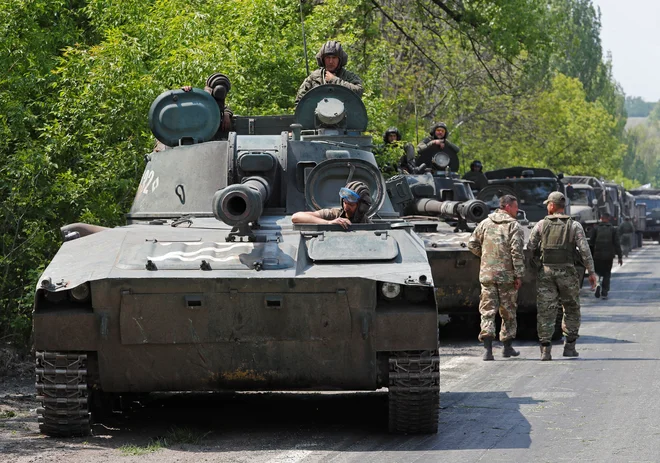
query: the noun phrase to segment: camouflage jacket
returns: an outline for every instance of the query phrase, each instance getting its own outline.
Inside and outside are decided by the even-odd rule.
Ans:
[[[359,96],[362,97],[363,93],[363,83],[358,75],[343,68],[335,76],[333,80],[326,82],[325,77],[325,68],[319,68],[321,69],[314,70],[302,83],[297,93],[295,104],[297,105],[304,95],[312,89],[319,86],[326,84],[340,85],[351,90]]]
[[[468,242],[468,249],[474,254],[481,257],[480,273],[479,279],[482,284],[504,283],[512,283],[514,279],[523,277],[525,269],[523,253],[523,244],[524,240],[523,231],[518,221],[502,210],[497,210],[478,225],[472,234]]]
[[[576,221],[571,221],[572,225],[572,234],[575,240],[575,244],[579,252],[586,269],[590,274],[595,272],[593,260],[587,239],[582,225]],[[533,254],[541,245],[542,232],[545,219],[536,223],[530,235],[527,247]]]

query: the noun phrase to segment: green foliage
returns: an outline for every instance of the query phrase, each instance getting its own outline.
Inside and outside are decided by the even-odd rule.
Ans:
[[[3,45],[0,54],[0,149],[0,336],[28,337],[36,280],[59,247],[59,226],[80,221],[110,226],[122,223],[143,169],[143,156],[154,146],[146,116],[151,102],[161,91],[186,85],[201,87],[212,72],[227,72],[233,84],[228,100],[235,113],[249,115],[292,113],[296,90],[306,75],[298,0],[145,0],[8,0],[0,11]],[[387,127],[397,125],[405,141],[416,145],[434,121],[444,120],[450,128],[450,139],[462,147],[463,165],[478,157],[490,168],[522,164],[621,179],[623,174],[637,181],[658,181],[658,163],[654,125],[624,136],[625,111],[622,92],[612,80],[610,60],[603,60],[599,36],[600,24],[590,0],[475,0],[467,2],[440,0],[329,0],[303,3],[310,69],[316,68],[315,53],[328,38],[340,40],[349,54],[348,68],[359,73],[365,82],[364,102],[369,115],[369,129],[378,143]],[[375,150],[379,163],[385,170],[403,154],[400,147]]]
[[[641,97],[635,97],[627,96],[625,99],[625,108],[629,117],[648,117],[651,112],[654,108],[658,107],[657,103],[644,101]]]

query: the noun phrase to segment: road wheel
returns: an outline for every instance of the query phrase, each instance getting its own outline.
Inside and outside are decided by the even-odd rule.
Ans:
[[[390,432],[410,434],[426,434],[437,433],[439,413],[439,355],[437,351],[393,352],[389,357],[389,379],[388,388],[389,410],[388,419]]]

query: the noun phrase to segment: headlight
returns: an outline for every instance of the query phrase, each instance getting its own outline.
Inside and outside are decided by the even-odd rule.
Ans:
[[[432,161],[434,165],[442,169],[446,168],[450,163],[450,157],[445,153],[438,153],[436,154],[435,154]]]
[[[88,283],[84,283],[70,290],[70,294],[72,299],[77,302],[85,302],[89,299],[90,295],[90,289]]]
[[[401,285],[392,283],[383,283],[381,287],[381,292],[383,296],[387,299],[393,299],[397,297],[401,294]]]

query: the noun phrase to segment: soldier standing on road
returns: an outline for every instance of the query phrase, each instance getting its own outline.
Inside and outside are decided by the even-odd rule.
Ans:
[[[480,160],[474,160],[470,166],[470,171],[466,173],[463,177],[463,179],[471,181],[475,184],[473,189],[478,190],[485,188],[488,184],[488,180],[483,171],[483,166]]]
[[[565,337],[563,356],[575,358],[579,355],[574,346],[578,337],[581,319],[579,293],[580,287],[579,274],[575,267],[576,247],[589,275],[589,280],[593,290],[597,284],[593,260],[583,228],[580,223],[571,219],[564,211],[566,200],[564,194],[555,191],[549,194],[548,199],[544,201],[549,215],[535,225],[529,238],[528,249],[532,251],[540,250],[542,265],[539,270],[537,282],[537,329],[540,341],[541,359],[545,361],[551,360],[551,341],[554,331],[557,311],[561,305],[563,309],[562,331]]]
[[[620,237],[622,250],[624,257],[628,257],[632,247],[635,231],[634,226],[629,216],[625,216],[623,224],[620,225],[619,230]]]
[[[481,316],[481,329],[478,339],[484,343],[485,350],[483,360],[493,360],[492,343],[495,337],[495,318],[498,310],[502,319],[500,338],[504,346],[502,353],[504,357],[518,356],[520,352],[513,349],[512,342],[516,335],[517,327],[516,313],[517,309],[517,292],[521,285],[524,272],[523,244],[524,238],[522,229],[516,218],[518,207],[516,197],[509,195],[500,197],[500,208],[478,225],[469,239],[468,248],[471,252],[481,258],[479,279],[481,284],[481,291],[479,309]]]
[[[345,69],[348,60],[348,56],[341,46],[340,42],[331,40],[326,42],[317,53],[316,58],[319,69],[315,70],[304,80],[299,89],[295,101],[296,106],[304,95],[312,89],[325,84],[339,85],[348,88],[361,97],[363,93],[363,83],[358,75]]]
[[[615,253],[618,257],[619,266],[623,264],[621,247],[617,230],[610,222],[610,214],[605,212],[601,216],[601,220],[596,227],[593,228],[590,234],[590,240],[596,273],[603,281],[596,286],[595,297],[597,298],[601,297],[601,289],[603,299],[607,299],[610,287],[611,270]]]
[[[341,207],[322,209],[315,211],[302,211],[294,213],[292,217],[292,223],[325,224],[338,224],[347,230],[352,223],[371,223],[367,214],[372,204],[369,187],[365,183],[358,181],[351,181],[344,187],[340,189],[339,194],[341,202]]]

